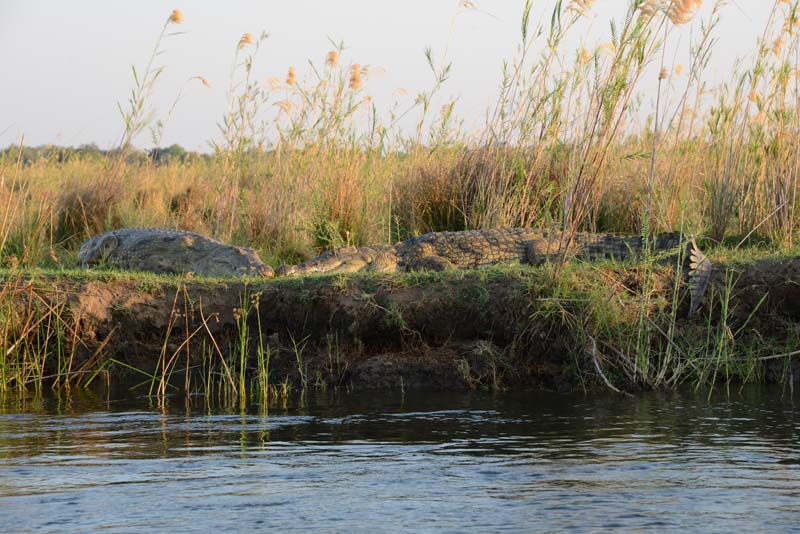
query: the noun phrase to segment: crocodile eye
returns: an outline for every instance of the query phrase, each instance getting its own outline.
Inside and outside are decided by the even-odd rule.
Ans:
[[[182,244],[188,248],[192,247],[194,243],[194,239],[190,236],[183,236],[182,239]]]

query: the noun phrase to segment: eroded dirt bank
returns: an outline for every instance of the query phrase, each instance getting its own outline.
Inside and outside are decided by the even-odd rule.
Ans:
[[[422,386],[444,388],[534,386],[559,389],[610,382],[627,388],[646,387],[654,366],[700,366],[721,358],[719,346],[728,360],[723,377],[755,372],[761,379],[794,378],[795,357],[763,358],[796,347],[800,314],[800,259],[760,261],[743,267],[715,266],[709,297],[697,317],[685,318],[688,303],[683,290],[673,294],[673,271],[660,266],[648,277],[638,268],[575,266],[558,275],[550,268],[511,268],[419,275],[327,277],[249,283],[139,279],[114,276],[81,279],[65,277],[19,281],[16,293],[17,310],[57,310],[64,329],[63,338],[75,368],[86,361],[105,362],[112,359],[151,373],[158,371],[160,358],[186,360],[196,369],[204,359],[233,359],[242,339],[247,339],[249,368],[254,368],[259,345],[270,353],[270,375],[272,381],[361,388]],[[105,365],[113,373],[131,372],[114,362]]]

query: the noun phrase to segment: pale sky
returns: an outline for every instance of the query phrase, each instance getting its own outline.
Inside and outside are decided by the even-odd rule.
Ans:
[[[210,90],[197,83],[189,84],[166,125],[162,146],[178,143],[191,150],[208,151],[208,140],[218,137],[217,125],[225,111],[225,95],[235,46],[243,32],[269,32],[255,66],[256,77],[265,82],[271,75],[284,80],[288,66],[295,65],[301,81],[308,75],[308,59],[320,65],[331,48],[328,38],[346,43],[342,62],[380,67],[384,72],[365,81],[364,89],[381,111],[388,110],[399,97],[409,104],[418,92],[431,86],[432,78],[422,51],[430,45],[438,58],[447,46],[454,71],[441,94],[458,98],[456,112],[469,128],[476,126],[496,97],[503,59],[512,59],[520,37],[520,17],[525,0],[474,0],[478,10],[459,10],[459,0],[338,0],[334,1],[212,0],[141,0],[137,1],[81,0],[0,0],[0,63],[3,72],[0,103],[0,148],[19,141],[23,135],[27,146],[51,143],[67,146],[93,142],[106,149],[115,145],[124,127],[116,103],[125,103],[132,87],[131,65],[143,68],[165,19],[173,8],[180,8],[186,20],[175,29],[186,33],[168,39],[160,62],[167,66],[152,98],[157,117],[164,117],[185,81],[200,74],[213,84]],[[710,78],[728,79],[734,58],[751,56],[772,6],[772,0],[738,0],[729,2],[717,33]],[[590,20],[571,38],[570,49],[609,41],[608,18],[622,18],[628,4],[626,0],[596,0]],[[549,19],[554,0],[534,0],[533,21]],[[670,36],[672,45],[687,46],[692,29],[686,26]],[[693,28],[709,13],[712,1],[706,0]],[[137,146],[150,146],[147,132],[137,139]],[[407,90],[408,96],[398,96],[398,89]]]

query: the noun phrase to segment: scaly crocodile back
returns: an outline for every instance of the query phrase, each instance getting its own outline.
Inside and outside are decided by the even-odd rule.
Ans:
[[[610,259],[623,259],[643,256],[648,245],[650,252],[656,252],[675,249],[679,247],[683,240],[682,235],[678,232],[665,233],[659,234],[648,240],[641,235],[623,235],[577,232],[570,249],[576,257],[587,260]]]
[[[568,237],[561,232],[526,228],[506,228],[455,232],[433,232],[395,244],[399,260],[410,263],[425,257],[437,256],[445,259],[455,267],[472,268],[493,264],[517,262],[535,264],[558,260],[562,256],[587,260],[608,259],[622,259],[642,256],[647,244],[652,252],[674,249],[681,245],[682,238],[679,232],[659,234],[648,243],[642,236],[579,232],[574,235],[566,255],[562,252]]]

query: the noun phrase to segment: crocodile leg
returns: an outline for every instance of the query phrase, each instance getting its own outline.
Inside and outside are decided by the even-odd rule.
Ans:
[[[447,269],[451,269],[456,267],[451,261],[444,257],[443,256],[432,256],[425,256],[413,259],[407,262],[405,266],[407,272],[423,270],[442,271]]]
[[[523,242],[523,253],[522,262],[532,265],[541,265],[548,261],[555,261],[561,256],[561,243],[560,236],[554,235],[550,236],[544,235],[538,238],[530,239]]]

